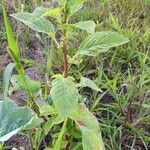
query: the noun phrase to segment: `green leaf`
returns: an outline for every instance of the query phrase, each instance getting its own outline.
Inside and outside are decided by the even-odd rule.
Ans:
[[[65,119],[59,116],[58,116],[54,118],[51,117],[46,123],[45,123],[43,128],[44,130],[44,134],[47,135],[52,127],[57,124],[59,124],[63,122],[64,120]]]
[[[96,25],[94,21],[90,20],[88,21],[81,22],[83,21],[81,21],[75,24],[69,24],[70,27],[73,27],[81,29],[87,31],[88,33],[92,33],[92,35],[95,31],[95,29]]]
[[[69,78],[58,77],[60,78],[57,78],[52,81],[52,85],[51,94],[53,101],[59,115],[65,118],[68,117],[70,118],[76,111],[77,109],[79,99],[78,88],[77,90],[76,85],[72,79],[73,78],[67,77]]]
[[[82,140],[83,150],[105,150],[103,142],[101,135],[97,133],[86,127],[82,127],[81,129],[82,133]]]
[[[65,9],[68,15],[71,16],[76,12],[83,7],[83,5],[86,0],[67,0],[66,4]]]
[[[82,141],[83,149],[86,150],[104,150],[104,146],[102,138],[100,132],[99,124],[96,118],[88,109],[85,105],[86,104],[79,104],[78,107],[78,113],[74,116],[73,120],[75,120],[75,121],[80,128],[82,133]]]
[[[28,90],[26,86],[26,84],[25,86],[21,79],[21,77],[17,75],[13,75],[11,79],[11,84],[12,82],[15,91],[25,91],[23,90],[27,91]],[[28,87],[32,93],[36,94],[36,91],[37,93],[40,89],[41,85],[39,81],[37,81],[31,80],[27,75],[26,77],[26,81],[28,85]]]
[[[44,15],[47,10],[48,12],[48,9],[40,7],[41,8],[37,8],[33,13],[22,12],[14,14],[11,15],[11,16],[20,21],[31,28],[32,29],[37,31],[40,32],[48,34],[49,36],[53,36],[54,34],[55,33],[53,24],[45,18],[44,18],[43,14]]]
[[[20,108],[12,101],[5,100],[0,102],[0,141],[2,142],[6,141],[14,135],[23,129],[25,126],[30,124],[33,116],[34,116],[33,111],[28,108]]]
[[[61,14],[62,10],[59,8],[53,8],[55,9],[51,9],[46,12],[45,12],[43,16],[48,17],[53,17],[57,19],[60,19]]]
[[[89,78],[81,77],[80,84],[79,82],[79,87],[88,87],[92,89],[97,91],[101,91],[95,83],[91,80]]]
[[[82,103],[83,104],[79,104],[78,107],[78,113],[74,116],[73,120],[75,120],[77,124],[80,128],[83,127],[87,127],[95,132],[99,132],[98,133],[100,132],[99,124],[96,118],[89,110],[86,106],[86,105]]]
[[[15,66],[15,64],[13,63],[9,63],[11,64],[8,64],[4,72],[3,77],[3,95],[4,99],[7,97],[9,84],[9,80],[11,76],[13,69]]]
[[[19,64],[21,63],[20,59],[20,55],[18,47],[16,42],[11,28],[9,23],[5,8],[3,0],[2,2],[3,14],[5,27],[7,38],[9,48],[8,51],[11,56],[15,62],[15,63]]]
[[[44,116],[49,115],[56,115],[57,113],[57,111],[50,105],[46,105],[41,107],[40,106],[39,112],[40,110],[40,115]]]
[[[78,49],[77,55],[78,54],[87,55],[91,56],[95,56],[102,52],[106,52],[107,51],[111,48],[118,46],[119,46],[128,42],[129,42],[128,38],[125,37],[115,32],[110,32],[104,31],[102,32],[98,32],[94,34],[89,36],[83,41]]]

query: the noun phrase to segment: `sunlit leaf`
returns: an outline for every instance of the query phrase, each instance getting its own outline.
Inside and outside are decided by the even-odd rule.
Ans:
[[[20,64],[20,55],[17,43],[16,42],[11,28],[9,23],[5,8],[3,0],[2,2],[3,14],[5,27],[7,38],[9,48],[8,51],[11,56],[15,62],[15,63]]]
[[[41,7],[37,8],[33,13],[24,12],[16,13],[17,14],[12,14],[11,16],[20,21],[31,28],[31,29],[35,30],[39,32],[45,33],[51,36],[55,35],[53,34],[55,33],[53,24],[48,20],[45,19],[43,15],[45,14],[45,12],[49,10],[49,9]]]
[[[95,28],[96,26],[94,21],[90,20],[91,21],[83,21],[85,22],[81,21],[80,22],[73,24],[69,24],[70,27],[78,28],[86,31],[89,33],[93,33],[92,34],[95,32]]]
[[[83,7],[83,5],[86,0],[67,0],[65,8],[68,15],[71,16],[76,12]]]
[[[89,36],[83,41],[78,49],[77,55],[78,54],[84,55],[95,56],[99,54],[99,53],[108,51],[109,49],[114,47],[119,46],[128,42],[129,42],[128,38],[125,37],[115,32],[110,32],[105,31],[101,32],[98,32],[94,34]]]
[[[95,83],[91,80],[89,78],[81,77],[80,84],[79,82],[79,87],[88,87],[92,89],[97,91],[101,91]]]

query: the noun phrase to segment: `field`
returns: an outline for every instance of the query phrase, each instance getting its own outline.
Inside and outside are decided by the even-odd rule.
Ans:
[[[75,0],[65,1],[61,0],[58,8],[58,0],[5,0],[0,6],[0,101],[0,149],[8,150],[14,148],[21,150],[88,150],[150,150],[150,0]],[[32,23],[35,16],[35,21],[40,21],[36,24]],[[32,13],[36,8],[40,8],[36,13]],[[42,9],[46,7],[50,9]],[[28,11],[28,14],[23,13]]]

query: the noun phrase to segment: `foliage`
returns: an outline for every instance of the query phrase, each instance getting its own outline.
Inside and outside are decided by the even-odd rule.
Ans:
[[[50,54],[54,50],[64,62],[64,69],[61,76],[51,70],[51,74],[47,69],[46,75],[48,75],[47,82],[43,84],[45,89],[45,98],[46,104],[42,107],[38,105],[41,116],[46,118],[43,126],[39,127],[45,132],[40,135],[41,140],[47,135],[52,128],[57,127],[57,128],[53,134],[53,140],[52,149],[59,149],[63,144],[72,149],[74,148],[74,137],[78,139],[79,149],[104,149],[100,130],[106,135],[105,140],[105,146],[109,149],[117,149],[122,146],[117,146],[117,137],[121,136],[126,126],[128,133],[135,133],[135,131],[146,146],[150,138],[142,131],[137,132],[137,128],[136,125],[140,122],[146,123],[148,119],[148,115],[149,103],[146,102],[146,96],[149,92],[149,70],[147,65],[148,57],[148,53],[140,52],[139,51],[133,52],[133,49],[139,47],[134,43],[130,45],[127,44],[114,51],[114,47],[119,46],[128,42],[128,38],[124,37],[123,34],[131,38],[135,37],[135,33],[132,33],[132,21],[129,20],[128,24],[131,29],[126,32],[126,35],[122,30],[123,26],[115,17],[112,13],[106,22],[114,29],[118,31],[118,33],[113,31],[99,31],[99,28],[107,26],[99,23],[97,26],[91,19],[90,17],[85,21],[74,21],[72,16],[77,14],[83,6],[85,0],[67,1],[62,1],[60,0],[58,8],[51,9],[42,7],[36,8],[36,10],[32,13],[23,12],[11,15],[15,18],[25,24],[36,32],[46,33],[52,41],[54,47],[51,48]],[[99,130],[99,125],[95,117],[87,110],[85,105],[80,103],[85,101],[83,93],[81,92],[85,87],[92,88],[94,94],[90,98],[94,98],[94,104],[91,110],[94,111],[99,118],[101,127]],[[5,23],[7,31],[10,50],[9,52],[15,61],[19,76],[20,76],[18,65],[22,66],[18,52],[18,48],[12,44],[11,40],[14,39],[7,20],[7,16],[5,14]],[[21,82],[23,88],[22,89],[28,92],[31,100],[32,106],[36,104],[32,103],[35,100],[33,88],[30,83],[34,84],[36,82],[33,82],[22,73],[23,80]],[[81,42],[74,50],[72,54],[70,54],[71,48],[70,40],[77,34],[77,39],[82,38],[78,35],[79,31],[84,34],[83,35]],[[96,96],[100,96],[100,100],[103,97],[102,90],[106,90],[112,98],[105,98],[113,102],[111,104],[99,104],[99,100]],[[139,42],[140,44],[143,39],[146,44],[148,37],[147,32],[145,32]],[[96,67],[89,70],[85,70],[91,65],[90,61],[96,61]],[[130,66],[126,72],[121,71],[123,64]],[[139,116],[134,121],[132,114],[133,111],[138,112]],[[90,80],[90,75],[93,73],[98,76],[94,81]],[[139,69],[138,71],[133,69],[138,63],[136,62],[140,62]],[[76,137],[77,131],[80,129],[81,136]],[[104,60],[108,70],[103,70]],[[35,84],[36,89],[40,89],[40,84]],[[88,63],[83,64],[81,59],[86,60]],[[100,111],[104,112],[106,116],[102,117]],[[78,68],[77,72],[73,72],[74,67]],[[84,72],[80,73],[81,68],[85,68]],[[69,135],[69,142],[64,138]],[[122,84],[123,79],[126,78],[126,82]],[[31,19],[27,19],[26,15],[30,16]],[[109,57],[110,63],[106,64]],[[85,56],[94,56],[94,58],[90,57],[91,58]],[[78,63],[73,63],[78,59]],[[4,92],[6,97],[8,92]],[[80,145],[82,136],[82,146]],[[87,75],[89,78],[82,77]],[[86,104],[89,99],[87,96]],[[55,22],[52,26],[53,21],[54,18]],[[6,89],[9,83],[6,83]],[[134,100],[140,100],[135,103]],[[103,4],[107,5],[108,1]],[[58,62],[54,63],[62,63],[62,61]],[[115,62],[119,62],[117,66]],[[83,110],[80,106],[84,106]],[[99,59],[105,56],[104,59]],[[70,133],[70,128],[73,128]],[[121,122],[128,122],[124,124]],[[15,40],[12,41],[16,44]],[[131,62],[135,59],[134,63]],[[84,66],[89,65],[87,68]],[[143,102],[140,101],[144,98]],[[58,33],[60,37],[57,37]],[[113,51],[109,50],[113,48]],[[133,68],[131,69],[131,63]],[[135,108],[139,108],[136,111]],[[62,130],[60,128],[62,124]],[[72,62],[70,63],[69,58]],[[71,64],[76,64],[75,66]],[[100,105],[99,108],[96,107]]]

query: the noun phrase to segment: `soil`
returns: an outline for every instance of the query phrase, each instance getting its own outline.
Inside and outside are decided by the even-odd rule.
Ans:
[[[26,150],[30,150],[30,144],[29,139],[26,135],[22,134],[18,134],[16,135],[11,138],[6,142],[5,143],[5,150],[12,150],[12,148],[16,148],[18,150],[23,150],[23,148]]]

